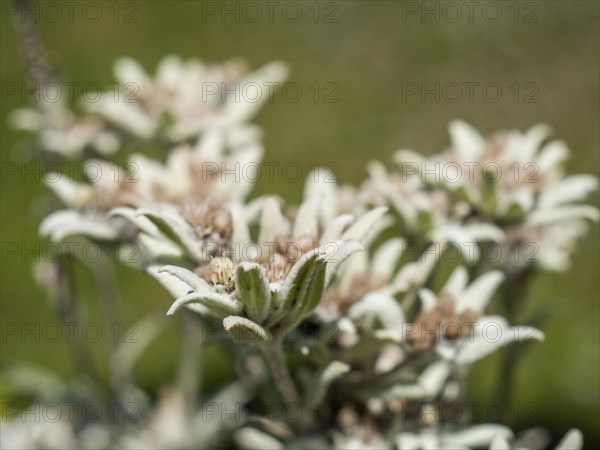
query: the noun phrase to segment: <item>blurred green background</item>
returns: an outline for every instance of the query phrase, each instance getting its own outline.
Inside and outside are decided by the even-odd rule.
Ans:
[[[289,81],[299,83],[304,95],[296,102],[286,101],[279,91],[255,119],[265,132],[266,161],[297,162],[306,171],[315,164],[336,163],[340,182],[358,183],[365,175],[365,163],[374,157],[387,162],[392,152],[403,147],[427,153],[437,152],[449,143],[445,125],[453,118],[462,118],[488,134],[499,128],[526,128],[541,121],[552,125],[556,137],[565,140],[573,151],[568,172],[599,174],[599,99],[600,3],[595,1],[501,2],[478,2],[471,17],[464,2],[451,2],[461,10],[462,18],[454,23],[456,9],[434,2],[358,1],[328,2],[279,2],[270,20],[267,7],[262,6],[262,18],[252,24],[255,12],[237,5],[241,14],[221,17],[222,8],[236,9],[234,2],[170,1],[119,2],[120,17],[115,21],[115,2],[98,2],[102,16],[94,23],[84,17],[85,2],[77,2],[72,21],[66,13],[52,24],[41,15],[39,25],[53,63],[58,64],[69,81],[107,86],[113,81],[112,63],[118,56],[131,55],[152,72],[161,57],[170,53],[213,61],[242,56],[253,68],[275,59],[287,61],[292,69]],[[536,404],[512,421],[518,429],[539,425],[549,427],[556,436],[573,426],[582,428],[590,447],[600,443],[599,326],[599,250],[598,227],[594,226],[578,248],[570,272],[539,276],[531,291],[527,311],[547,304],[552,317],[543,324],[547,339],[543,344],[528,346],[518,367],[515,401],[524,406]],[[6,85],[23,81],[25,70],[6,1],[2,1],[1,60],[2,95],[1,148],[3,167],[1,218],[2,243],[1,306],[2,323],[45,323],[59,320],[32,278],[33,256],[6,256],[4,243],[13,242],[33,246],[39,239],[36,232],[43,209],[39,200],[45,188],[33,177],[6,176],[5,163],[27,161],[28,154],[19,143],[26,136],[7,127],[7,113],[28,102],[22,95],[7,95]],[[38,342],[5,335],[3,327],[1,363],[3,369],[18,361],[29,361],[56,370],[66,377],[73,375],[65,343]],[[118,269],[126,320],[137,320],[145,312],[166,309],[170,296],[151,281],[130,269]],[[135,373],[140,383],[152,391],[173,377],[177,359],[176,339],[180,323],[175,317]],[[491,101],[478,87],[471,102],[465,92],[456,102],[406,94],[406,83],[437,83],[495,83],[503,89],[498,101]],[[472,396],[482,401],[493,398],[496,358],[489,358],[474,370]],[[291,201],[299,200],[303,184],[286,182],[279,174],[272,183],[263,176],[254,194],[277,191]],[[205,353],[213,370],[207,373],[207,384],[217,386],[230,371],[226,356],[216,348]],[[98,314],[91,295],[84,295],[92,317]],[[335,82],[337,102],[323,102]],[[89,276],[82,270],[78,282],[89,286]],[[439,12],[421,17],[424,8]],[[315,101],[315,85],[323,94]],[[216,15],[202,14],[217,8]],[[590,201],[598,205],[598,194]],[[296,11],[303,13],[295,22]]]

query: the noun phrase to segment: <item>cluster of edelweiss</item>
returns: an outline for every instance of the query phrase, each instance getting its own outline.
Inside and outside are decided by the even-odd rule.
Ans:
[[[185,394],[173,388],[133,426],[103,427],[98,424],[43,424],[47,429],[22,433],[18,423],[7,427],[2,440],[29,445],[87,445],[154,448],[215,446],[232,440],[240,448],[396,448],[401,449],[478,448],[505,449],[543,446],[546,438],[538,431],[515,436],[506,426],[495,423],[473,425],[443,416],[443,405],[461,405],[470,364],[515,341],[543,340],[543,333],[532,326],[514,326],[506,317],[486,314],[487,304],[504,288],[538,269],[563,271],[588,222],[598,220],[598,209],[577,203],[597,188],[597,179],[587,175],[565,176],[564,164],[570,153],[561,141],[547,141],[548,128],[539,125],[523,133],[509,130],[485,139],[466,123],[455,121],[450,126],[451,147],[429,158],[408,150],[397,151],[394,169],[375,161],[368,166],[369,178],[358,188],[337,185],[325,170],[315,171],[307,180],[302,203],[296,208],[285,207],[276,195],[247,200],[253,185],[242,176],[237,183],[221,173],[257,165],[263,156],[259,131],[246,123],[259,105],[220,96],[203,97],[205,82],[221,87],[284,80],[286,68],[275,62],[253,73],[233,62],[215,66],[171,57],[162,60],[154,77],[127,58],[116,63],[116,75],[121,86],[136,86],[131,102],[115,101],[113,92],[105,93],[78,118],[63,105],[20,111],[12,118],[22,127],[37,132],[40,147],[73,159],[93,147],[104,157],[112,155],[126,139],[157,139],[170,147],[164,162],[134,153],[123,171],[115,171],[114,164],[98,158],[85,163],[97,176],[85,183],[52,174],[47,184],[67,207],[46,217],[39,230],[56,243],[76,236],[115,246],[116,251],[134,243],[139,250],[135,265],[157,279],[174,298],[168,316],[187,309],[200,316],[203,323],[221,323],[223,340],[238,360],[238,380],[192,411],[185,408]],[[581,432],[571,429],[557,448],[573,449],[582,447]],[[442,265],[452,269],[446,280],[439,280]],[[236,405],[248,413],[235,415]]]

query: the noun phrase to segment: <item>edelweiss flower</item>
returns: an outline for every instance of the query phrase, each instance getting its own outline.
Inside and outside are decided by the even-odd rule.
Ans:
[[[426,289],[422,289],[419,293],[423,306],[413,325],[402,328],[411,353],[433,348],[437,354],[441,358],[428,365],[419,376],[416,383],[396,384],[375,398],[387,404],[396,401],[404,402],[411,399],[433,399],[439,396],[453,401],[459,388],[451,380],[452,374],[466,371],[471,364],[509,343],[530,340],[541,341],[544,337],[542,332],[533,327],[527,326],[510,327],[505,319],[499,316],[484,316],[483,311],[497,286],[502,280],[502,275],[498,272],[489,272],[467,285],[468,278],[465,268],[459,267],[452,274],[438,297]],[[438,441],[425,441],[421,439],[434,439],[435,433],[426,432],[417,442],[426,447],[415,447],[405,443],[398,448],[446,448]],[[488,443],[471,444],[476,446],[487,445]],[[438,442],[430,445],[424,442]],[[402,355],[400,363],[406,358]]]
[[[172,314],[184,305],[199,304],[223,319],[224,328],[237,340],[268,340],[271,334],[280,335],[288,331],[301,320],[313,312],[321,300],[324,290],[330,285],[336,270],[346,259],[363,248],[361,242],[385,212],[385,208],[376,209],[356,219],[350,216],[339,216],[325,229],[321,229],[319,219],[320,197],[312,197],[301,203],[292,226],[282,213],[276,200],[270,198],[263,204],[258,243],[251,242],[247,222],[233,213],[233,235],[223,256],[216,257],[207,265],[197,267],[195,273],[181,267],[165,266],[159,270],[168,276],[155,275],[172,292],[176,292],[173,282],[185,284],[187,293],[176,300],[167,314]]]
[[[321,167],[313,170],[307,176],[304,187],[304,198],[310,198],[316,196],[321,196],[321,205],[320,214],[322,225],[327,226],[335,217],[345,214],[361,215],[365,213],[370,209],[358,201],[359,192],[355,187],[347,185],[339,185],[334,172],[326,167]],[[390,225],[389,221],[383,220],[376,224],[377,228],[370,233],[371,238],[377,236],[385,227]]]
[[[120,143],[118,136],[108,128],[103,120],[97,117],[87,116],[77,117],[62,101],[50,102],[41,98],[39,108],[20,108],[11,113],[10,120],[14,128],[37,134],[38,145],[44,150],[62,155],[68,159],[77,159],[88,146],[105,156],[113,155],[118,150]]]
[[[398,294],[408,292],[411,287],[422,285],[435,262],[434,252],[426,251],[420,261],[406,264],[396,275],[396,269],[405,255],[406,241],[401,238],[394,238],[382,243],[372,256],[362,252],[352,256],[339,272],[336,281],[327,292],[315,312],[323,321],[333,322],[344,317],[349,309],[358,303],[369,305],[366,310],[376,309]],[[311,172],[306,181],[304,192],[306,198],[318,196],[322,198],[320,215],[321,214],[323,226],[329,225],[336,216],[349,218],[351,213],[360,215],[369,210],[363,204],[357,201],[357,196],[361,194],[348,186],[339,186],[333,173],[327,169],[318,169]],[[380,235],[392,223],[386,218],[377,222],[367,237],[372,241]],[[384,296],[386,300],[376,299]],[[368,296],[370,300],[362,300]]]
[[[572,429],[567,432],[563,438],[555,448],[555,450],[580,450],[583,446],[583,436],[580,430],[576,429]],[[516,441],[511,446],[511,442],[504,436],[499,435],[495,437],[490,446],[490,450],[509,450],[513,449],[527,450],[527,447],[523,446],[522,442]]]
[[[0,443],[3,448],[40,449],[44,448],[51,449],[74,448],[77,444],[73,423],[67,420],[68,411],[60,409],[60,420],[55,421],[41,420],[35,420],[35,416],[24,416],[19,420],[10,420],[6,419],[2,426],[2,432],[0,438]],[[91,439],[92,444],[100,447],[105,444],[104,439]],[[43,404],[38,403],[31,405],[31,408],[43,408]],[[57,408],[58,403],[50,403],[53,408]]]
[[[408,323],[399,302],[384,300],[379,294],[376,302],[372,293],[368,295],[350,309],[349,316],[357,320],[369,315],[378,319],[381,326],[376,332],[381,337],[385,336],[399,343],[407,343],[412,351],[424,351],[448,341],[453,344],[469,334],[471,328],[482,316],[483,310],[491,298],[496,288],[503,278],[500,272],[488,272],[467,287],[468,276],[465,268],[459,267],[453,273],[437,297],[429,289],[423,288],[417,291],[423,305],[413,324]],[[412,278],[423,283],[431,269],[437,255],[431,254],[429,261],[415,262],[403,269],[409,273],[414,272],[420,275]],[[400,279],[408,277],[402,270],[398,275]]]
[[[474,448],[479,448],[490,445],[498,437],[506,439],[514,436],[511,430],[505,426],[497,424],[479,424],[460,431],[447,431],[440,427],[433,427],[422,430],[419,434],[406,432],[399,433],[396,438],[396,445],[398,450],[423,450],[446,449],[458,450]]]
[[[196,411],[187,412],[181,392],[171,388],[164,389],[160,396],[158,403],[154,406],[147,418],[130,429],[126,429],[111,447],[116,448],[128,449],[153,448],[157,449],[178,448],[207,448],[215,445],[222,440],[225,430],[229,431],[237,427],[245,421],[242,414],[236,415],[232,414],[223,419],[220,413],[215,414],[214,405],[232,410],[248,403],[254,394],[255,389],[252,380],[236,380],[214,394]]]
[[[146,218],[135,216],[136,208],[148,208],[148,215],[153,217],[162,214],[156,211],[173,211],[183,216],[192,236],[201,233],[217,241],[227,237],[230,226],[229,215],[223,208],[229,201],[242,201],[252,186],[249,178],[241,179],[236,183],[231,183],[221,174],[225,170],[241,171],[240,167],[260,160],[263,151],[258,143],[251,140],[225,141],[221,130],[212,130],[206,133],[194,149],[183,146],[170,153],[165,165],[141,155],[133,155],[126,167],[128,172],[114,165],[99,161],[90,161],[84,165],[84,172],[94,174],[93,183],[78,183],[59,174],[48,174],[47,183],[70,209],[51,213],[40,225],[41,233],[58,242],[68,236],[81,235],[101,240],[130,240],[141,236],[143,246],[156,254],[176,255],[180,252],[173,246],[164,245],[167,240],[158,227]]]
[[[98,101],[86,102],[87,109],[102,116],[123,130],[138,137],[148,139],[161,135],[173,142],[178,142],[199,136],[206,129],[215,126],[229,128],[242,124],[253,116],[261,104],[268,100],[274,86],[284,80],[287,74],[286,66],[280,62],[273,62],[254,72],[248,72],[245,65],[235,60],[218,65],[209,65],[199,60],[184,61],[179,57],[172,55],[162,59],[153,78],[137,62],[129,58],[121,58],[115,64],[114,71],[121,92],[104,92]]]
[[[521,265],[537,262],[546,269],[561,270],[566,267],[576,239],[585,232],[587,220],[597,221],[600,216],[596,207],[575,204],[597,189],[598,183],[595,177],[588,175],[565,176],[563,165],[569,156],[569,151],[562,141],[553,141],[543,144],[548,134],[548,126],[538,125],[523,133],[516,131],[498,133],[487,141],[472,127],[461,121],[453,121],[449,127],[452,145],[447,151],[429,158],[425,158],[411,151],[399,151],[396,155],[397,162],[414,176],[425,180],[436,188],[440,188],[450,194],[451,205],[447,212],[459,222],[467,220],[478,224],[493,223],[505,232],[505,238],[501,240],[508,261]],[[535,258],[525,258],[535,250]]]
[[[433,349],[441,359],[430,364],[421,374],[415,384],[397,384],[382,393],[379,398],[384,401],[410,399],[433,398],[443,390],[452,372],[461,367],[466,367],[510,342],[544,339],[542,332],[532,327],[526,326],[509,327],[505,319],[499,316],[484,316],[483,311],[503,278],[501,272],[487,272],[469,285],[466,268],[458,267],[451,275],[438,296],[424,288],[419,290],[422,308],[413,323],[408,322],[400,305],[394,301],[367,302],[369,296],[350,309],[349,315],[356,320],[364,317],[368,311],[377,318],[381,328],[374,330],[375,336],[392,342],[379,354],[375,369],[377,373],[385,373],[392,370],[405,360],[408,354],[414,354]]]
[[[341,318],[354,305],[367,295],[373,298],[379,296],[392,296],[404,288],[402,281],[398,276],[394,281],[394,270],[399,261],[404,249],[404,241],[398,238],[385,241],[370,259],[367,253],[359,253],[350,258],[338,275],[337,280],[328,291],[317,308],[316,312],[324,321],[333,322]],[[376,299],[368,303],[377,303]]]
[[[339,342],[345,349],[361,342],[361,334],[365,338],[373,337],[381,341],[382,346],[388,342],[399,343],[404,340],[403,327],[406,323],[405,315],[399,301],[408,302],[416,295],[417,290],[425,283],[439,257],[439,252],[429,251],[417,260],[406,264],[396,273],[395,269],[401,259],[404,243],[402,239],[397,238],[387,241],[379,247],[370,260],[363,254],[357,254],[350,259],[337,278],[336,282],[325,296],[316,312],[325,320],[336,320],[341,333]],[[388,366],[393,365],[390,361],[404,356],[384,345],[375,365],[375,372],[385,371]]]
[[[468,285],[468,275],[465,267],[458,267],[451,275],[437,297],[428,289],[419,290],[419,294],[422,304],[421,312],[415,321],[416,327],[407,333],[407,338],[413,348],[418,351],[434,347],[439,355],[460,365],[470,364],[509,343],[524,340],[543,340],[543,334],[537,329],[527,326],[509,327],[505,319],[499,316],[484,316],[483,312],[497,288],[503,279],[503,275],[497,271],[487,272]]]
[[[503,238],[503,232],[493,224],[475,222],[466,217],[465,204],[453,204],[449,196],[443,190],[427,188],[416,175],[411,176],[398,172],[389,172],[380,162],[374,161],[368,165],[369,179],[362,184],[358,197],[359,203],[369,205],[389,205],[401,222],[401,234],[426,243],[452,243],[458,246],[466,261],[475,262],[481,253],[475,244],[488,241],[495,242]]]
[[[70,209],[56,211],[47,216],[40,225],[40,234],[50,237],[54,241],[60,241],[69,236],[76,235],[84,235],[100,240],[115,240],[123,236],[126,230],[113,221],[109,219],[108,214],[111,209],[118,206],[137,203],[139,196],[138,191],[140,187],[128,173],[116,165],[97,160],[84,163],[84,172],[89,173],[94,172],[94,183],[79,183],[66,176],[59,173],[51,173],[46,176],[46,183]]]
[[[503,278],[500,272],[488,272],[467,286],[468,276],[466,268],[458,267],[452,274],[437,297],[428,289],[424,288],[419,291],[419,296],[422,302],[421,311],[415,320],[416,328],[408,333],[407,337],[414,349],[418,351],[428,349],[440,342],[442,338],[455,339],[465,335],[468,327],[479,319],[485,307]]]

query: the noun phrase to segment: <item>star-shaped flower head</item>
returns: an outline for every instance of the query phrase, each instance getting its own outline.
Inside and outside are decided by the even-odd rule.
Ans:
[[[101,116],[118,128],[139,138],[148,139],[159,137],[175,143],[197,138],[207,129],[216,126],[228,129],[234,128],[248,121],[273,94],[273,89],[287,77],[287,68],[283,62],[273,62],[253,72],[248,71],[245,64],[240,61],[230,61],[219,64],[208,64],[196,59],[185,61],[173,54],[161,60],[154,76],[148,74],[139,63],[130,58],[122,58],[116,61],[114,69],[119,89],[99,94],[100,98],[85,103],[86,109]]]
[[[447,215],[458,224],[494,225],[504,231],[504,239],[495,239],[502,244],[502,253],[508,256],[504,262],[520,267],[537,263],[549,270],[562,270],[567,267],[576,239],[585,233],[587,221],[597,221],[600,216],[597,208],[579,203],[599,187],[596,177],[589,175],[576,175],[566,176],[564,166],[570,154],[566,144],[557,140],[546,142],[549,129],[544,125],[537,125],[523,133],[514,130],[498,132],[487,140],[472,127],[462,121],[452,121],[449,127],[451,146],[446,151],[428,158],[411,151],[399,151],[395,156],[403,171],[404,177],[408,171],[411,176],[430,185],[431,189],[444,191],[448,196]]]
[[[373,210],[356,219],[352,216],[344,215],[337,217],[324,229],[321,224],[320,211],[320,197],[312,197],[301,203],[292,221],[283,214],[277,201],[273,197],[263,203],[257,241],[251,240],[248,224],[242,216],[233,211],[233,233],[226,252],[192,271],[181,267],[169,266],[162,267],[156,275],[171,292],[178,293],[173,284],[183,283],[182,295],[178,297],[169,310],[169,315],[186,305],[200,304],[211,313],[222,318],[225,329],[237,340],[257,339],[266,341],[272,335],[280,335],[289,331],[303,319],[312,313],[321,300],[324,292],[331,283],[336,270],[347,258],[364,249],[361,243],[385,213],[385,207]]]
[[[503,278],[499,271],[488,272],[469,283],[467,271],[464,267],[457,267],[437,295],[425,288],[419,289],[421,307],[414,320],[407,320],[403,308],[396,302],[367,296],[349,310],[349,316],[357,324],[373,316],[378,326],[371,331],[373,336],[391,343],[379,353],[374,369],[379,373],[385,373],[396,368],[410,356],[429,355],[438,358],[422,372],[416,383],[395,385],[379,397],[386,402],[394,399],[433,398],[440,394],[452,373],[460,368],[466,368],[476,361],[513,342],[522,341],[541,341],[544,337],[542,332],[531,326],[510,326],[503,317],[483,314],[485,309]]]
[[[205,134],[195,147],[181,146],[169,154],[165,164],[141,155],[133,155],[123,169],[116,165],[100,161],[89,161],[83,166],[90,179],[87,183],[80,183],[60,174],[49,174],[46,179],[47,184],[69,208],[52,213],[40,225],[41,233],[56,241],[75,235],[85,236],[95,240],[118,242],[137,242],[151,255],[159,256],[164,253],[176,257],[180,252],[164,236],[165,227],[160,226],[166,219],[162,216],[179,215],[182,228],[193,237],[201,233],[207,241],[212,240],[218,242],[228,237],[231,227],[229,214],[223,209],[227,203],[243,201],[252,186],[253,177],[239,177],[236,183],[223,174],[228,170],[238,172],[248,165],[256,165],[262,155],[262,146],[252,136],[225,134],[220,130],[214,129]],[[141,214],[135,214],[142,208]]]
[[[419,292],[422,306],[421,311],[414,321],[415,326],[407,330],[406,337],[414,351],[420,351],[434,348],[439,355],[458,364],[469,364],[491,353],[504,345],[521,340],[543,340],[543,333],[530,326],[509,327],[505,319],[499,316],[485,316],[484,311],[496,290],[505,277],[498,271],[487,272],[469,284],[467,270],[463,267],[457,267],[437,296],[431,290],[423,288]]]
[[[78,160],[86,149],[92,149],[106,157],[114,155],[119,149],[121,144],[119,135],[109,127],[107,123],[99,117],[90,115],[76,115],[63,100],[68,95],[62,95],[60,101],[49,101],[47,94],[41,94],[36,108],[26,107],[14,110],[9,117],[12,126],[16,129],[23,130],[36,135],[38,145],[41,150],[60,155],[69,160]]]
[[[358,203],[371,207],[375,205],[388,205],[396,218],[399,234],[415,241],[427,244],[437,243],[452,244],[456,245],[464,259],[472,263],[478,260],[480,256],[479,243],[496,242],[503,239],[504,235],[501,229],[493,224],[474,221],[463,215],[463,205],[453,203],[452,198],[444,190],[428,186],[417,177],[415,172],[409,175],[399,171],[390,171],[378,161],[373,161],[366,166],[370,177],[361,185],[357,198]],[[420,155],[418,160],[424,160]]]

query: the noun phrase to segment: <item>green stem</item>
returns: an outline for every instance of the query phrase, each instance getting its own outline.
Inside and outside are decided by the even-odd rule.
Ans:
[[[78,303],[74,281],[73,282],[72,268],[70,262],[71,255],[67,255],[60,258],[58,262],[57,289],[57,300],[59,313],[62,319],[66,323],[73,323],[81,326],[83,319]],[[74,365],[77,372],[86,374],[93,379],[98,380],[99,376],[92,358],[91,348],[80,338],[69,340]]]
[[[200,394],[202,369],[200,352],[203,344],[196,319],[192,312],[186,311],[182,319],[182,346],[178,369],[178,386],[184,400],[186,412],[190,418],[196,410],[197,401]]]
[[[100,312],[104,329],[109,330],[117,326],[119,331],[123,326],[117,282],[115,273],[110,261],[106,256],[105,248],[102,248],[102,256],[98,261],[90,262],[80,255],[80,257],[90,270],[96,282],[96,290]],[[124,365],[115,364],[115,353],[120,343],[120,339],[107,338],[104,342],[106,346],[110,383],[114,396],[119,400],[131,381],[131,375]],[[121,336],[120,331],[117,336]]]
[[[289,373],[285,358],[283,351],[283,343],[282,338],[276,337],[271,340],[262,346],[263,351],[270,366],[274,381],[281,395],[286,402],[298,405],[300,402],[300,398],[295,385]]]
[[[501,406],[502,415],[504,420],[508,419],[508,415],[514,382],[514,377],[517,365],[519,352],[519,347],[517,342],[506,347],[501,354],[500,367],[498,373],[497,391],[496,395],[497,401]],[[517,319],[523,304],[528,285],[534,272],[530,267],[524,270],[507,276],[507,280],[503,298],[503,305],[505,309],[505,315],[510,324],[513,324]]]

